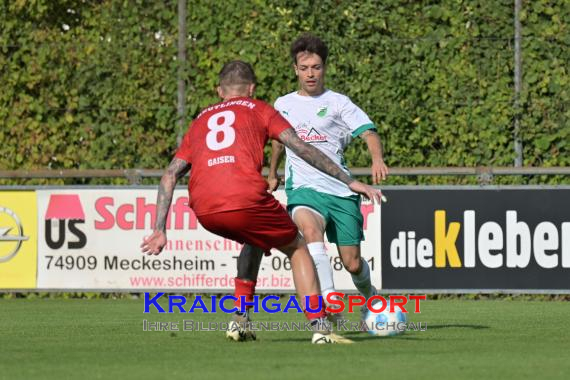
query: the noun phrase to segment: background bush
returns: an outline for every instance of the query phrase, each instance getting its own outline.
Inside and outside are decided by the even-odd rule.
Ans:
[[[224,62],[238,57],[254,64],[259,82],[257,97],[272,102],[279,96],[297,88],[288,53],[289,44],[301,33],[309,30],[322,37],[330,46],[327,87],[347,94],[370,115],[377,125],[385,146],[387,163],[391,166],[511,166],[514,161],[513,132],[513,1],[459,0],[430,1],[370,0],[356,2],[335,0],[285,2],[229,0],[225,1],[189,1],[187,23],[187,121],[191,120],[201,108],[215,101],[216,76]],[[123,1],[72,1],[16,0],[0,2],[0,142],[0,169],[161,168],[167,165],[176,147],[178,130],[176,121],[177,39],[177,2]],[[570,162],[570,81],[568,73],[570,58],[570,8],[567,1],[523,1],[523,84],[521,124],[525,166],[567,166]],[[370,162],[362,141],[356,141],[347,153],[349,166],[367,166]],[[518,178],[524,182],[547,180]],[[423,182],[438,182],[431,177]]]

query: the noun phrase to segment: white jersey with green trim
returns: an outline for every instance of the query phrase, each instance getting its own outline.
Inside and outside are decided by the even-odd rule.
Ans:
[[[316,96],[303,96],[295,92],[282,96],[275,101],[275,107],[289,122],[294,128],[298,136],[304,141],[319,149],[335,162],[350,176],[350,173],[344,162],[344,150],[354,137],[369,129],[375,130],[375,126],[367,115],[346,96],[327,89],[323,94]],[[286,180],[285,184],[286,190],[290,190],[305,187],[321,192],[338,196],[350,196],[355,194],[343,183],[311,166],[293,152],[287,148],[285,172]]]

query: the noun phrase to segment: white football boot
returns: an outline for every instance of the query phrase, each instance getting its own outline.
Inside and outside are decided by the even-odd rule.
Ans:
[[[245,316],[238,314],[234,314],[232,321],[229,322],[228,328],[226,332],[226,337],[227,339],[239,342],[250,341],[256,341],[256,336],[255,332],[250,329],[249,325],[250,321],[249,315],[248,311]]]
[[[326,323],[324,319],[320,319],[319,321],[313,325],[314,332],[311,340],[312,344],[350,344],[355,343],[351,340],[336,334],[332,333],[330,329],[331,328],[330,324]]]
[[[312,338],[312,344],[350,344],[354,343],[354,341],[336,334],[330,332],[327,334],[315,332]]]

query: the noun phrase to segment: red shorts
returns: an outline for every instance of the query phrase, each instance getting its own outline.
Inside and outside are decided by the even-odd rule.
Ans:
[[[291,219],[287,212],[275,198],[271,197],[266,202],[255,207],[251,208],[222,212],[199,216],[198,219],[202,226],[211,232],[220,236],[242,243],[246,243],[261,248],[267,252],[272,248],[284,246],[292,242],[296,237],[298,233],[297,227]]]

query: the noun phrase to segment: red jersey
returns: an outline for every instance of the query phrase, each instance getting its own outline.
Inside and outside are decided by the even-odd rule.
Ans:
[[[267,193],[267,184],[261,174],[264,158],[264,148],[268,138],[277,139],[280,133],[291,126],[273,107],[262,101],[244,97],[239,97],[207,107],[199,115],[191,124],[175,157],[186,161],[191,164],[190,180],[189,184],[190,206],[198,216],[253,207],[273,196]]]

